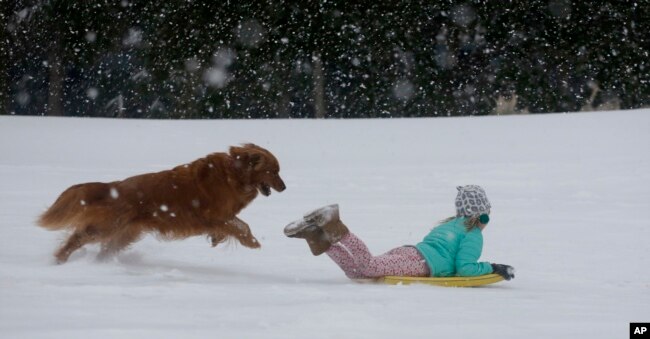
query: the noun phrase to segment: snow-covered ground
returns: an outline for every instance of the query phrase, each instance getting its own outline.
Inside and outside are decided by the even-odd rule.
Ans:
[[[630,322],[650,322],[650,132],[650,110],[497,117],[371,120],[162,121],[21,117],[0,116],[0,338],[534,338],[627,338]],[[141,173],[169,168],[243,142],[254,142],[273,151],[280,161],[287,191],[258,198],[241,214],[263,245],[259,251],[234,245],[212,248],[204,237],[166,243],[149,236],[108,262],[96,262],[97,246],[76,252],[66,265],[54,265],[52,254],[64,235],[36,227],[35,218],[69,185],[91,181],[110,181]],[[327,256],[312,257],[304,241],[285,238],[282,228],[305,212],[321,205],[339,202],[343,219],[377,255],[399,245],[417,243],[437,221],[453,214],[456,185],[479,184],[485,187],[493,205],[492,221],[484,233],[483,260],[513,265],[517,270],[516,280],[479,288],[447,288],[418,285],[402,286],[363,284],[348,280]]]

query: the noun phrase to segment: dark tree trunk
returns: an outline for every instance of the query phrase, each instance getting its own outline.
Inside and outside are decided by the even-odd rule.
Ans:
[[[10,35],[7,27],[0,28],[0,115],[8,114],[9,112],[10,92],[11,94],[9,79],[9,69],[10,59],[9,47],[13,41],[10,42]],[[5,23],[8,22],[9,5],[4,2],[0,4],[0,20]]]
[[[48,93],[48,98],[47,115],[54,116],[64,116],[63,97],[64,93],[63,88],[65,72],[60,39],[56,33],[51,43],[48,53],[49,80]]]
[[[326,114],[325,95],[324,91],[325,85],[324,83],[325,81],[323,73],[323,64],[320,56],[317,52],[312,56],[313,68],[313,90],[314,112],[316,118],[325,118]]]

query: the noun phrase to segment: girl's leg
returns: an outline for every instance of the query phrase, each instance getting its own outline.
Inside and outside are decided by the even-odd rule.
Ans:
[[[354,259],[356,265],[359,266],[371,260],[372,255],[367,247],[363,241],[350,231],[349,233],[342,238],[340,242],[349,252]]]
[[[361,274],[368,277],[397,276],[403,276],[426,277],[430,275],[430,271],[425,261],[415,247],[403,246],[392,250],[382,255],[376,257],[372,257],[365,265],[360,265],[359,269]]]
[[[332,246],[332,256],[328,250],[328,254],[344,271],[350,277],[351,275],[357,278],[372,278],[390,275],[407,276],[429,276],[429,270],[426,263],[417,250],[413,247],[402,247],[394,249],[381,256],[373,257],[364,243],[352,233],[347,233],[336,246]]]
[[[357,266],[354,259],[349,251],[340,243],[336,243],[331,246],[325,253],[342,269],[348,278],[353,279],[358,279],[363,277],[358,271]]]

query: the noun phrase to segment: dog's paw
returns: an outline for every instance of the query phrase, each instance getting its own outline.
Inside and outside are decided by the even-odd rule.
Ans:
[[[211,243],[211,247],[215,247],[221,243],[225,242],[227,238],[227,236],[219,234],[220,235],[211,235],[210,238]]]
[[[261,245],[257,239],[253,237],[249,238],[251,239],[246,239],[246,241],[245,242],[241,242],[243,246],[253,249],[257,249],[261,247]]]
[[[261,248],[261,243],[258,242],[256,238],[253,238],[254,246],[251,248]]]

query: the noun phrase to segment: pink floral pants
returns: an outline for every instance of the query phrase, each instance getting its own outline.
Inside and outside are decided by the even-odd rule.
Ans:
[[[374,278],[386,276],[430,276],[430,271],[425,261],[416,248],[408,246],[395,248],[380,256],[372,256],[367,247],[357,236],[350,232],[337,243],[332,245],[326,253],[345,273],[350,279],[369,278]]]

